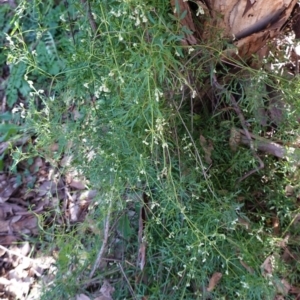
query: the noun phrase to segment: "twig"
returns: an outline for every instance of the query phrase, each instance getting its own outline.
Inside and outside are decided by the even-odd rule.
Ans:
[[[212,195],[216,197],[216,195],[213,190],[211,186],[209,184],[207,171],[204,166],[201,158],[197,150],[195,153],[195,154],[200,164],[202,171],[204,177],[207,183],[208,188],[212,194]],[[176,105],[175,101],[173,99],[173,103],[176,110],[181,121],[183,125],[186,130],[187,133],[190,138],[192,145],[193,143],[194,149],[197,149],[197,147],[194,141],[193,137],[183,119],[179,111],[179,109]]]
[[[125,279],[127,283],[131,294],[133,299],[137,299],[135,295],[132,287],[126,275],[120,262],[117,263],[121,271],[121,272]]]
[[[97,26],[91,10],[91,8],[89,0],[81,0],[81,2],[83,6],[87,5],[87,17],[88,17],[91,28],[94,34],[97,30]],[[87,4],[86,3],[87,1]]]
[[[69,23],[70,25],[70,29],[73,42],[73,43],[75,47],[75,37],[73,25],[71,18],[70,12],[69,12],[68,8],[68,4],[67,0],[64,0],[64,4],[67,11]]]
[[[90,273],[89,278],[92,278],[96,270],[100,264],[102,260],[104,252],[106,249],[108,240],[110,224],[111,212],[112,208],[112,204],[113,200],[111,198],[110,201],[109,205],[106,219],[105,224],[104,236],[102,245],[99,252],[97,256],[97,258],[91,272]]]
[[[25,144],[29,141],[31,137],[29,136],[24,136],[20,138],[15,140],[11,140],[7,142],[4,142],[0,143],[0,155],[2,155],[10,146],[12,147],[21,146]]]
[[[2,113],[4,113],[6,109],[6,95],[4,95],[2,99],[1,110]]]
[[[247,139],[249,140],[249,146],[252,153],[254,157],[258,160],[259,164],[259,167],[252,170],[246,173],[245,175],[238,179],[238,183],[239,183],[251,175],[264,168],[264,164],[263,162],[256,152],[252,141],[251,136],[247,128],[246,121],[242,112],[237,102],[232,94],[230,92],[230,99],[233,106],[239,118],[245,134]],[[213,75],[212,79],[213,83],[214,86],[218,89],[224,92],[228,92],[228,90],[218,83],[217,78],[216,80],[216,75]]]
[[[12,254],[13,255],[17,256],[24,259],[27,259],[33,263],[35,263],[35,260],[25,256],[21,254],[7,248],[1,245],[0,244],[0,249],[1,249],[7,252]]]
[[[295,54],[295,58],[296,62],[295,60],[296,65],[295,68],[295,76],[298,76],[299,74],[299,63],[298,52],[297,54],[296,50],[294,45],[293,48]]]

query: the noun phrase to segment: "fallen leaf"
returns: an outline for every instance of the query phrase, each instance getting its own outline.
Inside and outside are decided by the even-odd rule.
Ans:
[[[281,257],[284,262],[288,264],[292,264],[290,263],[295,262],[297,261],[297,259],[289,250],[287,246],[284,251],[284,252]]]
[[[10,281],[6,278],[2,277],[0,277],[0,284],[6,286],[10,285]]]
[[[80,196],[79,197],[80,202],[82,200],[87,200],[85,199],[90,200],[92,199],[97,195],[98,191],[96,190],[88,190],[90,191],[86,191],[82,192]]]
[[[75,180],[72,180],[69,185],[71,187],[78,190],[84,190],[86,187],[84,182]]]
[[[222,277],[222,273],[216,272],[215,272],[210,279],[208,287],[207,286],[207,291],[210,292],[214,289]]]
[[[299,297],[300,297],[300,287],[296,287],[292,286],[290,290],[291,295],[292,294],[294,294],[298,295],[298,297],[295,299],[300,299],[300,298],[297,298]]]
[[[278,247],[282,248],[286,248],[287,245],[289,240],[290,236],[288,233],[284,238],[285,239],[280,240],[277,244]]]
[[[65,155],[60,162],[61,167],[65,167],[70,166],[73,158],[73,156],[71,155],[67,156],[69,155]]]
[[[250,273],[253,274],[254,272],[255,271],[244,262],[245,261],[240,260],[241,265]]]
[[[77,297],[74,299],[79,300],[90,300],[90,298],[84,294],[80,294],[75,296]]]
[[[104,280],[103,284],[100,290],[100,291],[102,295],[97,298],[99,298],[102,300],[113,300],[111,296],[111,294],[115,291],[114,286],[113,288],[107,280]],[[103,298],[100,298],[101,296]]]
[[[39,157],[36,157],[34,160],[34,162],[30,167],[29,169],[32,174],[36,173],[44,164],[43,160]]]
[[[271,255],[267,257],[261,266],[262,274],[264,277],[268,277],[268,276],[272,275],[273,269],[273,263],[275,259],[276,258],[272,255]]]
[[[38,220],[36,216],[34,215],[31,215],[27,216],[20,217],[22,218],[12,224],[11,225],[13,232],[19,233],[36,235],[38,232]],[[16,216],[19,217],[21,216]]]
[[[239,225],[244,226],[246,230],[249,230],[250,228],[250,222],[247,220],[243,218],[239,217],[238,218],[238,224],[241,224]]]
[[[70,221],[70,222],[74,223],[78,221],[79,213],[80,215],[80,207],[78,203],[76,202],[78,201],[72,202],[70,201],[69,205]]]
[[[139,265],[141,270],[143,270],[146,262],[146,243],[144,242],[143,241],[140,245],[139,251],[138,254],[138,265]]]
[[[16,236],[8,234],[9,235],[4,236],[0,236],[0,245],[10,245],[16,242],[17,242],[18,238]]]
[[[57,189],[57,185],[52,181],[45,181],[39,186],[38,191],[38,196],[41,197],[45,196],[47,193],[51,193],[51,194],[55,192]]]
[[[282,279],[279,281],[275,280],[273,281],[277,290],[278,293],[284,296],[287,296],[289,292],[290,288],[291,290],[291,285],[286,281],[288,280]]]
[[[75,121],[81,118],[82,118],[82,116],[79,111],[78,109],[74,108],[73,112],[72,110],[73,117]]]
[[[295,192],[295,188],[293,186],[289,185],[288,184],[285,188],[285,193],[287,197],[293,196]]]
[[[9,232],[10,225],[10,221],[8,220],[9,221],[4,221],[0,220],[0,233],[4,233]]]
[[[95,300],[114,300],[110,297],[102,296],[100,296],[94,299]]]
[[[0,203],[4,203],[6,201],[11,197],[18,188],[20,185],[17,181],[15,177],[8,179],[4,176],[2,175],[0,179]]]

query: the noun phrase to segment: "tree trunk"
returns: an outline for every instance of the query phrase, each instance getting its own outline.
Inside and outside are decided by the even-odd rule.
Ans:
[[[206,40],[215,39],[216,37],[214,28],[220,31],[220,38],[225,38],[231,40],[237,48],[239,56],[245,59],[249,58],[265,46],[268,40],[276,37],[289,17],[298,0],[205,0],[205,6],[199,1],[192,1],[198,5],[198,10],[210,15],[209,20],[204,22],[201,14],[197,17],[202,24],[204,24],[204,29],[200,35],[202,39]],[[187,1],[182,0],[170,0],[177,16],[181,16],[180,21],[182,25],[190,29],[193,34],[187,34],[184,42],[190,44],[196,44],[197,30],[192,17],[190,8]],[[182,14],[184,10],[188,10],[186,14]]]

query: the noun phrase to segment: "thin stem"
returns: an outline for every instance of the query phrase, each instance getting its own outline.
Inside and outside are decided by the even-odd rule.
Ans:
[[[102,245],[97,256],[97,258],[94,265],[92,270],[90,273],[89,278],[92,278],[96,270],[102,261],[104,252],[105,252],[107,245],[109,234],[110,222],[112,206],[112,201],[113,203],[112,196],[109,203],[109,205],[106,219],[105,224],[104,236]]]
[[[252,153],[254,157],[258,160],[259,164],[259,167],[252,170],[248,172],[236,181],[239,183],[251,175],[260,170],[264,168],[264,163],[261,159],[256,152],[255,148],[246,124],[246,121],[242,112],[237,102],[232,94],[230,92],[230,99],[233,106],[239,118],[245,134],[247,138],[249,141],[249,146]],[[216,75],[213,75],[212,80],[214,86],[218,89],[222,91],[228,92],[228,90],[218,83],[217,78],[216,80]]]

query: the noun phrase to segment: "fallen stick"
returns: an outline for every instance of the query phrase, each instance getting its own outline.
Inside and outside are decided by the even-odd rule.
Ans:
[[[262,137],[254,135],[250,132],[251,140],[250,142],[248,138],[245,134],[243,129],[232,129],[236,131],[235,132],[236,138],[235,136],[235,141],[237,145],[241,144],[250,147],[251,144],[258,150],[279,158],[284,159],[286,159],[290,161],[300,162],[300,149],[292,147],[287,147],[271,141]]]
[[[249,143],[249,146],[251,151],[253,155],[259,163],[259,166],[255,168],[248,172],[237,180],[237,183],[239,183],[251,175],[255,173],[264,168],[264,163],[256,152],[251,138],[250,133],[248,130],[245,118],[233,94],[224,87],[218,83],[216,76],[217,75],[212,75],[212,80],[213,86],[229,96],[233,107],[235,111],[239,118],[242,128],[243,126],[243,131]]]
[[[102,261],[104,253],[107,247],[108,239],[109,235],[110,221],[111,217],[112,205],[113,200],[111,196],[107,213],[107,216],[105,222],[104,235],[102,245],[98,253],[96,260],[92,269],[89,275],[90,280],[93,276],[96,270],[99,266]]]

